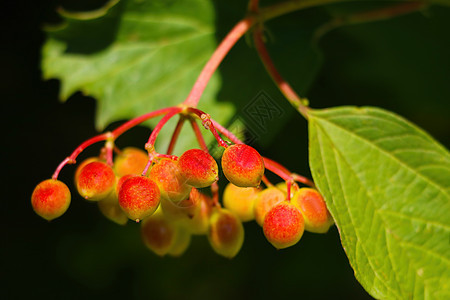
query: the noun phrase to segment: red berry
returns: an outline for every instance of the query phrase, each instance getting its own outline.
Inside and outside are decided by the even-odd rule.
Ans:
[[[206,152],[202,150],[198,149],[190,149],[181,155],[178,160],[178,165],[179,165],[181,174],[184,178],[186,183],[193,186],[197,188],[201,188],[209,186],[213,183],[218,180],[218,166],[216,162],[213,157]]]
[[[296,244],[302,236],[304,231],[304,221],[301,212],[293,205],[288,202],[283,202],[272,208],[269,212],[264,220],[263,228],[264,234],[269,242],[277,249],[282,249]]]
[[[96,201],[103,199],[113,190],[115,183],[116,178],[114,172],[110,166],[103,162],[98,161],[94,161],[87,164],[81,169],[76,178],[76,183],[77,189],[80,195],[87,200]]]
[[[43,218],[49,221],[54,219],[60,216],[65,213],[69,206],[71,201],[71,196],[70,191],[66,185],[61,181],[52,179],[48,179],[38,184],[32,193],[31,202],[33,208],[36,213]]]
[[[138,222],[148,216],[152,215],[156,210],[160,202],[160,192],[156,183],[147,177],[139,176],[135,176],[127,179],[121,185],[118,195],[119,204],[125,213],[129,218]]]
[[[222,166],[224,174],[229,181],[235,185],[241,187],[257,187],[260,183],[265,169],[263,160],[260,154],[253,148],[247,145],[241,144],[235,144],[225,149],[222,158]]]

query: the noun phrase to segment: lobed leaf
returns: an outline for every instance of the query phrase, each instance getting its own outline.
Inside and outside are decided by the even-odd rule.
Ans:
[[[342,243],[357,278],[368,292],[377,299],[450,299],[450,153],[419,128],[393,113],[377,108],[338,107],[324,110],[311,110],[309,116],[310,165],[315,183],[324,197],[339,230]]]
[[[150,111],[179,104],[186,98],[202,68],[216,47],[214,20],[214,8],[211,2],[199,0],[177,1],[111,1],[102,9],[95,12],[73,13],[61,11],[66,24],[61,27],[48,30],[48,38],[42,50],[42,64],[44,79],[57,78],[61,80],[60,98],[64,101],[77,90],[94,97],[98,100],[96,126],[101,130],[114,121],[127,119],[138,116]],[[199,108],[209,112],[218,122],[225,122],[232,114],[232,106],[215,102],[215,96],[220,86],[219,76],[215,75],[205,91]],[[196,146],[195,137],[186,130],[180,137],[180,144]],[[161,134],[158,141],[167,143],[176,121],[174,119],[166,134]],[[148,123],[154,126],[156,121]]]

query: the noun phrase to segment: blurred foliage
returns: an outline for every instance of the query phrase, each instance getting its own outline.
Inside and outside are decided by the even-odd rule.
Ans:
[[[60,84],[57,80],[41,81],[40,50],[45,38],[41,28],[44,23],[58,24],[61,20],[54,9],[62,4],[68,11],[101,8],[102,1],[53,0],[46,2],[15,3],[11,10],[2,10],[2,30],[6,44],[0,48],[2,97],[7,107],[6,155],[5,159],[8,189],[2,200],[1,284],[7,299],[22,299],[32,297],[55,299],[104,298],[170,299],[177,298],[234,299],[255,298],[265,299],[286,297],[365,299],[370,298],[355,279],[340,242],[336,227],[325,235],[306,234],[297,246],[278,252],[265,240],[260,228],[254,223],[245,224],[246,238],[241,253],[231,261],[215,255],[203,237],[196,238],[187,253],[179,259],[157,257],[145,249],[139,238],[139,228],[135,225],[120,227],[101,217],[97,207],[75,195],[70,209],[65,216],[48,224],[33,213],[29,201],[32,190],[38,182],[50,176],[58,163],[82,141],[97,133],[95,126],[96,102],[91,98],[75,92],[64,105],[58,102]],[[310,37],[314,29],[329,18],[325,8],[310,9],[272,20],[266,24],[269,51],[283,74],[301,94],[310,97],[312,108],[342,105],[376,105],[397,112],[425,129],[446,146],[450,146],[449,115],[450,42],[447,37],[450,19],[450,9],[441,7],[432,7],[423,14],[416,13],[390,20],[339,28],[327,34],[319,43],[320,57],[312,47],[302,48],[301,41]],[[221,86],[216,100],[232,102],[238,110],[262,89],[286,111],[283,116],[272,120],[268,127],[275,131],[260,132],[253,143],[265,154],[299,173],[308,175],[306,122],[287,105],[264,71],[252,47],[242,39],[230,53],[219,70]],[[246,2],[214,1],[216,44],[245,13]],[[140,126],[118,141],[119,146],[131,145],[142,146],[150,131]],[[67,167],[60,178],[71,186],[73,168]],[[255,77],[244,75],[251,68]],[[297,44],[296,48],[288,47],[286,43]],[[320,70],[315,60],[323,61]],[[283,60],[288,54],[295,60]],[[314,82],[307,72],[317,77]],[[93,149],[85,158],[99,149]]]

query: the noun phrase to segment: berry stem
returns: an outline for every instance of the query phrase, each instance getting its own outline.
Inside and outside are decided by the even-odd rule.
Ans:
[[[209,60],[206,64],[202,70],[188,96],[183,104],[187,106],[196,107],[200,99],[202,94],[208,83],[213,74],[220,64],[224,58],[236,43],[248,30],[254,23],[254,19],[251,17],[242,20],[236,24],[233,28],[222,41],[216,49]]]
[[[315,31],[313,40],[316,42],[324,35],[330,31],[341,26],[355,24],[377,21],[384,20],[403,15],[415,12],[427,7],[428,3],[425,1],[419,1],[415,2],[409,2],[392,5],[378,9],[351,14],[335,18],[326,23],[321,26]]]
[[[184,109],[180,107],[172,107],[170,111],[160,120],[153,130],[146,144],[145,143],[145,148],[148,152],[148,156],[149,158],[147,163],[142,173],[142,176],[145,176],[153,161],[155,157],[161,156],[161,154],[158,154],[155,150],[154,144],[158,135],[163,127],[171,118],[177,114],[178,114]]]
[[[218,131],[224,135],[234,143],[237,144],[245,144],[231,132],[214,120],[212,118],[211,121],[213,125]]]
[[[263,175],[262,180],[266,186],[267,187],[275,186],[268,180],[268,178],[264,175]]]
[[[272,172],[276,174],[284,180],[287,181],[293,181],[293,179],[290,172],[285,167],[274,161],[268,158],[264,157],[263,158],[265,167]]]
[[[110,131],[102,134],[93,137],[85,141],[76,148],[69,157],[65,158],[58,166],[52,176],[52,179],[57,179],[59,175],[60,172],[65,165],[70,164],[75,164],[77,156],[85,149],[93,144],[98,142],[107,140],[111,135]]]
[[[216,130],[211,118],[210,115],[198,109],[193,107],[190,107],[186,110],[190,113],[198,117],[202,120],[202,125],[208,130],[210,130],[213,135],[216,139],[219,145],[220,146],[226,148],[229,146],[220,136]]]
[[[281,92],[290,103],[293,106],[307,119],[308,107],[304,104],[302,100],[298,95],[292,88],[284,79],[280,74],[273,63],[267,50],[264,43],[262,35],[262,25],[256,27],[253,32],[253,37],[256,49],[262,62],[272,79],[278,87]]]
[[[205,141],[203,136],[197,123],[194,119],[190,119],[189,121],[190,121],[192,128],[196,136],[198,142],[203,151],[208,152],[209,154],[208,148]]]
[[[123,124],[114,130],[112,131],[112,135],[113,139],[117,139],[121,134],[145,121],[158,116],[163,115],[171,111],[176,107],[167,107],[169,108],[165,108],[150,112],[128,121]]]
[[[311,187],[315,188],[315,184],[309,179],[303,176],[299,175],[295,173],[292,173],[291,175],[294,180],[298,182],[300,182]]]
[[[172,107],[168,113],[160,120],[153,130],[150,136],[149,137],[148,141],[145,146],[146,149],[150,147],[154,148],[154,144],[159,133],[165,124],[174,116],[182,111],[182,107]]]
[[[193,130],[196,136],[198,142],[203,151],[209,153],[209,151],[203,136],[197,123],[194,119],[190,118],[190,122]],[[219,187],[217,181],[212,184],[210,188],[211,189],[213,204],[217,207],[221,207],[219,201]]]
[[[168,147],[167,154],[167,155],[171,155],[173,151],[177,141],[182,128],[185,121],[185,117],[180,115],[180,118],[175,128],[170,142]]]

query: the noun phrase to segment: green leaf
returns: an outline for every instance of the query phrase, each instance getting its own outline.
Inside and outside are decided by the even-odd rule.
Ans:
[[[46,30],[48,38],[42,50],[42,66],[44,77],[61,79],[60,99],[65,100],[77,91],[95,98],[98,104],[96,122],[97,127],[100,131],[113,121],[129,119],[155,109],[179,104],[185,99],[204,65],[214,50],[217,44],[236,23],[246,15],[247,3],[237,0],[233,1],[185,0],[165,1],[111,0],[106,6],[95,11],[74,13],[61,11],[64,25]],[[228,55],[218,71],[213,77],[200,101],[199,108],[209,113],[214,119],[239,131],[246,127],[250,138],[254,138],[261,145],[267,145],[295,112],[270,79],[251,44],[241,39]],[[295,89],[305,92],[317,74],[321,61],[318,51],[310,42],[318,15],[296,12],[267,23],[268,47],[276,64]],[[182,132],[179,143],[183,148],[197,146],[194,138],[187,125]],[[158,138],[159,145],[167,144],[176,120],[172,120]],[[257,107],[265,96],[271,106],[277,107],[276,114],[264,107]],[[155,126],[155,121],[144,124],[151,127]],[[213,137],[207,133],[206,137],[211,141]],[[299,75],[297,69],[303,70]],[[178,146],[175,152],[181,151]]]
[[[62,27],[48,31],[48,39],[43,48],[42,66],[45,79],[56,78],[61,80],[60,97],[64,100],[78,90],[97,99],[98,103],[96,124],[99,129],[103,129],[111,122],[135,117],[156,109],[177,105],[185,99],[204,65],[216,47],[214,20],[214,8],[211,2],[199,0],[177,1],[111,1],[106,7],[94,12],[76,13],[61,12],[66,22]],[[228,120],[232,114],[232,106],[215,102],[215,96],[220,86],[219,75],[214,75],[206,90],[199,107],[207,112],[220,123]],[[187,129],[180,136],[180,144],[196,146],[195,138]],[[172,125],[165,127],[158,140],[167,144],[176,121],[172,119]],[[149,124],[155,125],[155,120]]]
[[[450,153],[423,131],[397,115],[378,108],[337,107],[329,109],[311,111],[309,117],[310,164],[314,180],[325,199],[341,235],[342,243],[357,278],[368,292],[376,298],[399,299],[450,299]]]

